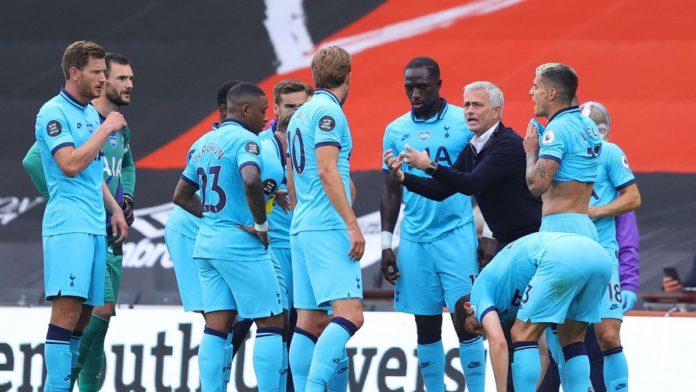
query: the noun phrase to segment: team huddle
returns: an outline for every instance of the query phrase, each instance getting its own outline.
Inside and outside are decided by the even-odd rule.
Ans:
[[[415,315],[419,369],[427,391],[444,391],[445,357],[441,336],[443,307],[449,307],[459,342],[460,360],[469,391],[484,391],[486,355],[482,335],[487,338],[497,391],[559,390],[550,379],[554,369],[565,391],[592,391],[590,361],[585,344],[586,329],[593,326],[603,359],[602,383],[610,390],[628,390],[628,369],[619,336],[623,310],[614,217],[639,207],[640,198],[633,174],[620,147],[601,139],[609,121],[605,108],[593,102],[577,107],[578,76],[569,65],[549,63],[538,66],[531,91],[535,117],[547,117],[546,127],[532,119],[524,139],[502,124],[503,92],[491,82],[475,82],[465,86],[463,108],[449,103],[438,94],[442,83],[436,60],[417,56],[406,65],[402,79],[411,109],[388,125],[383,136],[382,273],[394,286],[394,310]],[[198,351],[201,388],[203,392],[227,390],[233,358],[253,324],[257,324],[252,361],[260,391],[347,391],[348,383],[347,343],[363,324],[363,286],[360,263],[366,244],[352,207],[357,192],[350,177],[351,131],[343,107],[351,85],[351,57],[344,49],[332,46],[315,53],[311,65],[314,87],[297,80],[283,80],[274,87],[272,109],[276,117],[266,129],[269,100],[256,84],[234,80],[223,83],[216,95],[220,120],[189,148],[184,171],[173,193],[174,209],[165,228],[165,239],[174,267],[184,310],[202,313],[206,326]],[[104,340],[120,287],[122,243],[133,220],[135,173],[129,142],[130,129],[117,107],[129,104],[133,75],[128,58],[105,51],[92,41],[78,41],[67,47],[63,60],[66,87],[39,110],[35,130],[37,142],[23,162],[36,186],[48,199],[43,224],[45,295],[53,304],[46,342],[47,391],[69,391],[77,382],[81,391],[97,391],[102,370]],[[474,195],[493,233],[478,240],[470,196]],[[402,204],[401,240],[396,252],[391,242]]]

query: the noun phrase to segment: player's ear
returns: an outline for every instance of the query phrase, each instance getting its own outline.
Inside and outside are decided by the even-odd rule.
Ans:
[[[250,104],[247,103],[243,103],[241,107],[241,114],[244,116],[242,117],[247,117],[250,111]]]
[[[70,67],[69,72],[70,79],[75,80],[77,80],[77,77],[80,70],[76,67]]]
[[[556,88],[554,87],[552,87],[547,90],[547,97],[549,101],[551,101],[555,100],[558,94],[558,92]]]

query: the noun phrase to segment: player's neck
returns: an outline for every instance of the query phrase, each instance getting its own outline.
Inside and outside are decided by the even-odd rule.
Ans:
[[[286,134],[286,132],[281,132],[276,130],[274,133],[274,134],[277,138],[279,141],[281,145],[281,150],[283,151],[287,151]]]
[[[86,106],[89,102],[90,98],[86,97],[81,94],[77,85],[71,80],[67,80],[64,88],[70,96],[82,104]]]
[[[567,103],[557,103],[559,104],[554,104],[550,106],[549,110],[547,113],[546,118],[549,119],[553,118],[556,114],[562,110],[572,106],[573,105],[571,105]]]
[[[100,115],[106,117],[112,112],[118,110],[118,105],[117,105],[106,97],[104,93],[100,96],[92,101],[93,106],[96,108]]]

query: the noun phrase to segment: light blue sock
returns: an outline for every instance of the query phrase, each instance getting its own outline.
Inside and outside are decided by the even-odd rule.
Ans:
[[[65,329],[49,323],[44,351],[44,355],[47,371],[47,375],[45,384],[45,388],[50,391],[59,392],[69,391],[71,382],[71,378],[72,358],[70,342],[71,338],[71,332]]]
[[[584,341],[569,344],[563,348],[565,362],[565,372],[568,392],[585,392],[591,389],[590,370],[590,366]],[[565,386],[563,391],[566,391]]]
[[[512,368],[512,375],[514,388],[516,392],[535,392],[537,383],[541,372],[541,367],[538,344],[536,341],[525,341],[513,343],[513,351],[514,349]]]
[[[417,344],[418,365],[425,385],[428,392],[444,392],[445,355],[443,345],[441,339],[435,342],[426,344]]]
[[[279,376],[281,372],[282,364],[282,328],[265,327],[257,329],[253,357],[253,364],[258,383],[258,392],[279,392]]]
[[[603,352],[604,360],[604,372],[603,372],[606,388],[610,391],[615,391],[628,392],[628,370],[627,361],[621,345],[619,347],[609,350]]]
[[[335,372],[333,376],[328,383],[327,388],[329,392],[346,392],[348,387],[349,379],[349,370],[348,368],[349,364],[349,360],[346,352],[344,349],[343,356],[337,366]]]
[[[284,392],[287,390],[288,368],[289,370],[288,361],[288,349],[287,342],[283,338],[282,356],[281,369],[280,373],[279,386],[279,392]]]
[[[305,391],[310,392],[324,392],[325,388],[335,373],[339,363],[344,356],[346,344],[350,338],[358,329],[353,323],[346,319],[341,317],[334,317],[318,339],[315,349],[308,377]]]
[[[206,326],[199,348],[198,355],[201,390],[207,392],[216,392],[225,390],[222,383],[224,375],[225,359],[225,350],[227,343],[228,333],[220,332]]]
[[[564,391],[567,390],[567,387],[565,371],[565,361],[562,347],[561,347],[557,332],[550,327],[546,328],[547,345],[552,357],[556,363],[561,381]]]
[[[472,339],[464,341],[460,341],[460,349],[459,353],[461,366],[464,372],[467,387],[470,392],[484,392],[485,388],[485,372],[486,356],[482,337],[479,336]]]
[[[76,364],[79,357],[80,345],[83,332],[73,331],[70,338],[71,363],[71,367],[75,367]]]
[[[225,363],[224,361],[225,366],[223,374],[223,386],[225,386],[229,383],[231,375],[232,362],[233,358],[234,348],[232,345],[234,330],[234,328],[228,335],[227,339],[225,343]]]
[[[312,334],[297,327],[295,327],[289,353],[289,362],[292,373],[293,383],[296,391],[300,392],[306,390],[307,377],[309,373],[315,346],[318,338]]]

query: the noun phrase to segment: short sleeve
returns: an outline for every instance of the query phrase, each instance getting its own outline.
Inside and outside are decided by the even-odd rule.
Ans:
[[[341,149],[342,145],[341,141],[347,125],[345,121],[345,117],[342,111],[337,107],[322,107],[317,113],[314,118],[313,133],[314,131],[315,148],[326,146],[335,146]]]
[[[235,153],[239,170],[248,165],[256,165],[261,171],[261,147],[258,138],[248,137],[250,138],[245,138],[237,145],[237,149]]]
[[[74,139],[67,121],[64,114],[58,108],[43,108],[37,116],[36,127],[36,137],[38,142],[46,145],[52,156],[59,150],[64,147],[74,147]]]
[[[395,148],[391,138],[389,135],[389,129],[388,126],[385,130],[383,138],[382,160],[382,168],[383,172],[388,172],[389,168],[388,167],[384,161],[384,155],[388,149],[393,149],[391,150],[395,151]]]
[[[625,153],[618,146],[613,145],[611,149],[606,149],[611,151],[608,162],[608,175],[611,182],[613,184],[617,191],[621,190],[634,183],[635,183],[635,178],[630,167]]]
[[[195,167],[195,163],[192,158],[196,151],[196,145],[194,144],[189,151],[186,158],[186,166],[181,176],[181,179],[188,183],[192,185],[197,189],[199,188],[198,179],[197,168]]]
[[[478,321],[481,323],[485,314],[492,310],[495,310],[496,308],[492,295],[490,293],[490,288],[485,279],[481,279],[481,274],[475,282],[472,288],[471,303],[474,307],[475,311],[475,315]]]
[[[558,130],[550,129],[547,127],[544,131],[540,139],[539,159],[550,159],[560,162],[568,149],[567,143],[562,129]]]

